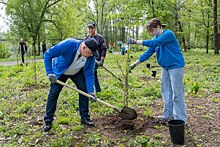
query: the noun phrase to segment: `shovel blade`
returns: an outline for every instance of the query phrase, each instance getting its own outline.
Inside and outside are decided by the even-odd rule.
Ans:
[[[126,106],[124,106],[122,110],[121,111],[120,113],[119,111],[119,117],[123,118],[121,119],[129,120],[133,120],[137,118],[137,114],[135,110]]]

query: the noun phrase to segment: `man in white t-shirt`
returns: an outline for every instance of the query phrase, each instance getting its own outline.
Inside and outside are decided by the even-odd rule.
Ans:
[[[96,98],[94,91],[94,71],[95,57],[98,56],[97,48],[98,44],[94,38],[89,38],[83,41],[81,41],[71,38],[69,38],[57,44],[46,51],[44,55],[44,62],[47,75],[49,80],[51,81],[50,90],[48,97],[46,108],[46,113],[44,117],[45,124],[44,129],[45,132],[49,131],[52,126],[53,117],[56,110],[57,101],[59,94],[62,90],[63,86],[55,82],[57,79],[65,83],[69,77],[75,84],[77,88],[89,94],[93,97]],[[81,124],[89,126],[94,126],[93,122],[90,120],[89,109],[89,103],[88,98],[81,94],[79,94],[79,110],[81,118]],[[97,99],[92,99],[95,100]]]

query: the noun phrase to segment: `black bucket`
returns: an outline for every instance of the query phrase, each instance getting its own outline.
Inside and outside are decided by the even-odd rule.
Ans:
[[[184,134],[185,126],[185,122],[181,120],[172,120],[168,122],[170,135],[171,136],[171,140],[173,144],[183,145],[184,143]]]
[[[156,71],[152,71],[152,72],[151,76],[154,77],[156,77]]]

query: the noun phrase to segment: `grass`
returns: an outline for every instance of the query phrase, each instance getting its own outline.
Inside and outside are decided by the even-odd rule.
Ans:
[[[33,145],[48,146],[68,146],[75,140],[71,134],[75,131],[79,131],[83,129],[80,123],[78,108],[78,93],[65,88],[61,91],[58,101],[56,116],[54,121],[53,128],[50,133],[46,133],[42,132],[43,119],[49,86],[49,81],[47,80],[43,63],[38,62],[37,65],[37,85],[34,81],[34,68],[32,63],[27,66],[10,66],[6,67],[0,66],[0,138],[4,138],[4,141],[0,140],[5,146],[29,146]],[[186,63],[185,70],[185,77],[184,82],[186,95],[206,97],[206,93],[219,93],[220,73],[220,60],[219,55],[215,55],[211,53],[207,54],[200,50],[191,50],[184,53]],[[146,63],[150,63],[152,67],[157,65],[155,57],[153,55],[149,60],[138,66],[134,70],[129,76],[129,94],[128,101],[129,106],[136,106],[145,110],[144,112],[146,116],[152,116],[152,110],[148,109],[149,104],[156,98],[161,98],[160,91],[160,81],[161,67],[155,67],[152,69],[157,71],[157,76],[154,78],[146,67]],[[103,69],[101,67],[98,72],[102,90],[102,92],[97,94],[99,98],[119,108],[124,107],[123,89],[120,82]],[[122,79],[124,79],[116,61],[117,59],[124,71],[125,65],[125,56],[108,53],[104,66],[110,70]],[[89,146],[97,146],[103,144],[107,146],[113,143],[100,132],[95,132],[81,137],[84,142],[81,144]],[[128,140],[123,137],[121,142],[113,142],[121,146],[125,146],[125,143],[136,146],[154,144],[159,144],[153,140],[153,139],[143,135],[138,135],[132,140]],[[91,117],[101,117],[104,115],[111,114],[114,110],[98,103],[91,103],[90,107]],[[132,57],[130,64],[136,60],[142,52],[131,52]],[[212,116],[205,114],[201,116],[203,119],[212,120]],[[209,100],[214,103],[219,103],[218,99],[212,96]],[[154,138],[162,141],[162,134],[155,134]],[[162,126],[155,126],[156,129],[160,129]],[[69,79],[66,83],[73,84]],[[10,61],[8,60],[0,60],[1,61]]]

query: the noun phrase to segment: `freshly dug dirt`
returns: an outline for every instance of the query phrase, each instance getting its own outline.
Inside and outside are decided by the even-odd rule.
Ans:
[[[117,146],[116,142],[117,143],[123,143],[126,147],[129,143],[129,140],[134,140],[137,135],[143,135],[148,136],[159,142],[162,142],[163,146],[172,146],[170,139],[169,129],[167,124],[162,124],[158,121],[156,117],[162,114],[163,108],[163,103],[161,99],[155,99],[152,104],[148,107],[153,110],[153,117],[147,117],[139,110],[135,110],[138,114],[137,119],[133,120],[123,120],[115,114],[103,116],[102,118],[98,117],[93,119],[96,126],[92,128],[87,128],[87,127],[80,131],[74,132],[73,134],[77,139],[73,141],[74,146],[79,146],[83,145],[83,136],[92,132],[97,132],[103,136],[107,137],[111,143],[111,146]],[[213,97],[220,98],[220,94],[218,94],[207,97],[200,98],[194,97],[187,97],[186,99],[188,118],[187,124],[185,128],[185,146],[199,146],[197,145],[206,146],[219,146],[220,142],[219,137],[220,139],[220,111],[220,103],[211,102],[210,98]]]

